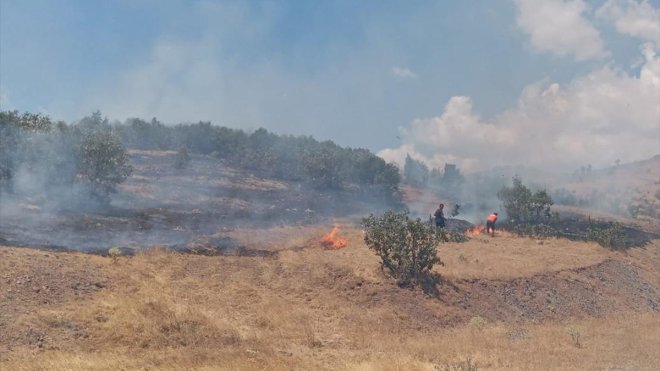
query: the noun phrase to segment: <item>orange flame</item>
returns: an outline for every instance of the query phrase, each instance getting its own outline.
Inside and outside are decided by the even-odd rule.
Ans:
[[[469,229],[465,232],[465,235],[469,237],[474,237],[483,233],[485,233],[485,226],[481,223]]]
[[[321,238],[320,243],[327,249],[339,249],[345,247],[347,244],[347,240],[338,237],[339,229],[339,225],[335,224],[331,232],[327,233]]]
[[[474,237],[486,233],[486,229],[485,224],[481,223],[469,229],[464,234],[468,237]],[[513,237],[512,233],[506,230],[502,229],[497,229],[495,233],[503,237]]]

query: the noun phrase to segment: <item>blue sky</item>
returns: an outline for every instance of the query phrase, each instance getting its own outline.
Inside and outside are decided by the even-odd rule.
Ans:
[[[657,1],[614,0],[590,1],[573,0],[423,1],[121,1],[64,1],[0,0],[0,108],[45,112],[55,118],[72,122],[98,109],[113,119],[156,117],[167,123],[204,121],[251,130],[261,126],[278,133],[302,134],[381,152],[388,160],[399,161],[403,151],[431,164],[453,161],[467,167],[479,168],[490,153],[465,154],[458,145],[502,147],[501,163],[521,153],[509,149],[530,140],[526,133],[539,131],[533,125],[558,125],[552,122],[524,121],[536,113],[524,111],[536,103],[521,104],[537,86],[536,102],[554,90],[574,99],[560,121],[574,125],[548,134],[552,142],[546,153],[561,148],[573,154],[562,161],[573,163],[576,157],[607,149],[605,136],[582,148],[561,136],[566,133],[586,135],[597,133],[603,120],[587,115],[593,123],[581,127],[586,104],[611,106],[612,101],[583,100],[601,90],[586,83],[599,76],[610,87],[636,91],[635,82],[644,83],[643,68],[657,73]],[[658,110],[649,106],[650,112],[636,131],[627,128],[625,134],[647,137]],[[470,119],[478,130],[500,129],[494,140],[478,136],[466,141]],[[660,151],[651,141],[643,149],[621,154],[616,158],[631,159]],[[447,112],[457,105],[462,115],[447,117]],[[646,102],[637,102],[634,107],[644,110]]]

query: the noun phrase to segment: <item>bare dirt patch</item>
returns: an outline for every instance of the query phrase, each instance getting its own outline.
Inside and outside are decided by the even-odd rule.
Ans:
[[[57,332],[71,333],[70,336],[84,336],[84,330],[74,322],[53,320],[51,328],[44,328],[32,321],[34,314],[54,308],[66,303],[76,303],[80,305],[100,291],[106,289],[109,283],[104,271],[101,258],[73,253],[64,253],[0,246],[0,354],[17,345],[26,345],[41,348],[53,343],[61,336],[53,334]]]

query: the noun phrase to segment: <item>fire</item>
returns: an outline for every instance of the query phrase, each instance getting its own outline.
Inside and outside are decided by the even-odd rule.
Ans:
[[[327,249],[339,249],[345,247],[347,244],[347,240],[342,238],[338,237],[339,229],[339,225],[335,224],[331,232],[327,233],[321,238],[320,243]]]
[[[465,235],[469,237],[474,237],[483,233],[485,233],[485,226],[481,223],[477,225],[476,226],[469,229],[465,232]]]
[[[485,224],[481,223],[469,229],[464,234],[468,237],[474,237],[486,233],[486,229]],[[496,229],[495,234],[499,235],[502,237],[513,237],[512,233],[506,230],[502,229]]]

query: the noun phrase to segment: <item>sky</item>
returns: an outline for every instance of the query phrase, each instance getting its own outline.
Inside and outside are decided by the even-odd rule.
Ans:
[[[74,122],[98,109],[111,120],[155,117],[168,124],[203,121],[250,131],[262,127],[279,134],[309,135],[343,145],[370,149],[389,161],[401,163],[407,154],[438,168],[449,162],[468,172],[499,165],[519,165],[569,171],[591,163],[595,168],[647,158],[660,153],[660,0],[595,0],[313,1],[200,1],[114,0],[110,1],[58,0],[0,0],[0,109],[39,112],[50,115],[53,119]]]

